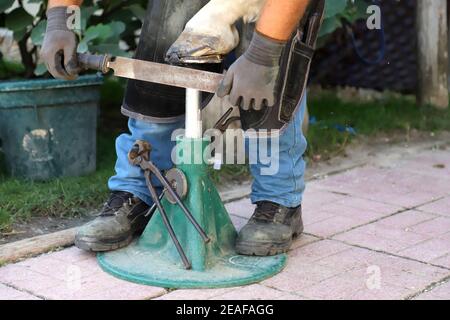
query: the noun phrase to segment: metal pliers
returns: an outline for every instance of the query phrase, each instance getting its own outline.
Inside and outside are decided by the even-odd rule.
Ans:
[[[179,254],[186,269],[191,269],[191,265],[179,241],[176,236],[161,202],[162,197],[165,192],[169,193],[170,195],[180,207],[188,219],[198,232],[205,243],[209,243],[210,239],[205,232],[192,215],[188,208],[184,204],[177,193],[172,187],[167,179],[153,163],[150,159],[151,146],[147,141],[137,140],[128,154],[128,160],[133,165],[140,166],[144,173],[148,189],[155,204],[150,209],[148,214],[153,213],[157,208],[161,215],[163,222],[167,229],[171,238],[174,243]],[[164,187],[163,193],[159,197],[151,181],[151,174],[154,174]]]

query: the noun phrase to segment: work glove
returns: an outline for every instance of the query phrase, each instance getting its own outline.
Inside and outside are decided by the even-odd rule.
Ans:
[[[286,44],[284,41],[278,41],[267,37],[255,31],[249,47],[243,55],[233,63],[227,72],[217,91],[217,95],[222,98],[229,95],[229,100],[232,105],[237,106],[245,110],[253,109],[260,110],[265,106],[271,106],[275,105],[275,87],[279,72],[280,59],[282,51]]]
[[[41,55],[46,65],[48,71],[56,78],[71,80],[76,78],[80,69],[78,65],[77,52],[78,39],[76,34],[68,28],[67,23],[69,16],[66,6],[60,6],[47,9],[47,26],[41,50]]]

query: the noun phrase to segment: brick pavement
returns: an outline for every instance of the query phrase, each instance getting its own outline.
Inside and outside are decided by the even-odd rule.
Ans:
[[[5,299],[450,299],[450,152],[443,150],[430,150],[419,155],[410,156],[389,167],[365,166],[308,183],[303,205],[305,234],[295,242],[289,254],[289,262],[284,271],[272,278],[246,287],[204,290],[174,290],[138,285],[119,280],[101,271],[96,262],[94,255],[83,252],[73,247],[0,267],[0,298]],[[252,213],[253,207],[248,198],[226,204],[237,229],[241,228]]]

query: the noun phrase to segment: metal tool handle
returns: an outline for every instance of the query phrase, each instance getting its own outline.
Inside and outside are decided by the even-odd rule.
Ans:
[[[187,270],[191,269],[191,264],[186,255],[181,245],[167,216],[167,214],[162,205],[154,188],[152,184],[150,174],[152,173],[147,169],[144,174],[146,179],[146,183],[150,192],[152,198],[157,207],[165,225],[174,244],[181,258],[184,265]]]
[[[80,67],[85,70],[94,70],[101,71],[102,73],[106,73],[110,70],[109,69],[107,65],[111,58],[109,55],[95,55],[83,53],[78,53],[77,56]]]

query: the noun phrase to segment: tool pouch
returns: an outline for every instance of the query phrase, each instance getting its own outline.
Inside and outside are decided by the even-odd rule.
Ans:
[[[166,52],[184,29],[185,25],[209,0],[149,0],[147,9],[137,49],[134,58],[147,61],[165,63]],[[154,122],[173,122],[185,113],[185,89],[136,80],[129,80],[127,86],[122,107],[122,114],[136,119]],[[188,67],[221,73],[222,69],[221,64],[192,65]],[[204,93],[202,97],[202,106],[206,105],[214,94]]]
[[[240,112],[242,125],[243,130],[252,129],[283,130],[293,117],[305,93],[311,63],[315,49],[315,46],[323,19],[325,4],[325,0],[312,0],[308,8],[306,13],[300,22],[296,34],[293,36],[284,50],[280,62],[280,70],[275,91],[277,103],[273,106],[265,107],[258,111],[251,109],[246,111],[240,108]]]

